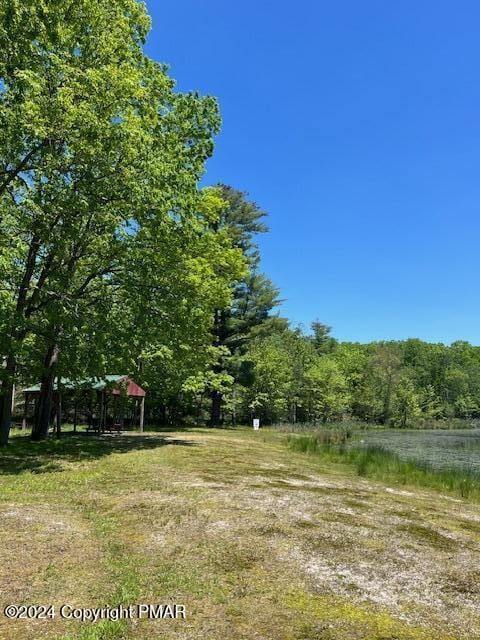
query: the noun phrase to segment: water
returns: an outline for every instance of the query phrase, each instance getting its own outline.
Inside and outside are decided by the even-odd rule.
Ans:
[[[459,468],[476,472],[480,472],[480,429],[470,429],[468,430],[432,430],[418,431],[392,430],[363,432],[358,438],[362,446],[369,445],[381,446],[402,458],[424,463],[434,468],[441,469]]]

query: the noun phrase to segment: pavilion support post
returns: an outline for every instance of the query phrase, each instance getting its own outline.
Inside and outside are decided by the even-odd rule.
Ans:
[[[125,420],[125,400],[123,397],[119,397],[119,418],[120,430],[122,431],[124,430]]]
[[[78,405],[77,400],[75,400],[74,404],[74,408],[73,427],[73,432],[76,433],[77,431],[77,411]]]
[[[111,408],[111,397],[113,397],[108,394],[105,394],[104,413],[104,426],[106,430],[110,430],[109,413],[109,408]]]
[[[101,433],[103,426],[104,414],[104,410],[105,398],[103,389],[100,393],[100,408],[98,420],[98,429],[99,433]]]
[[[143,433],[144,429],[144,415],[145,401],[145,397],[142,397],[140,403],[140,415],[139,422],[140,432]]]
[[[88,427],[92,429],[93,423],[93,404],[92,393],[88,394]]]
[[[108,399],[106,394],[104,390],[103,393],[103,406],[102,425],[102,429],[104,432],[107,427],[107,423],[108,405]]]
[[[62,397],[60,392],[58,390],[57,395],[56,418],[56,438],[60,438],[61,434],[62,412]]]
[[[22,432],[26,432],[26,422],[28,407],[29,394],[25,392],[25,398],[23,411],[22,422]]]
[[[33,412],[32,410],[33,416],[33,420],[35,420],[35,416],[37,415],[38,405],[38,400],[36,395],[34,395],[33,398]],[[33,430],[33,424],[32,426],[32,432]]]

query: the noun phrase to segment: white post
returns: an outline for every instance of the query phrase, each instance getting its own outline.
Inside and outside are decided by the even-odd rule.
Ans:
[[[145,401],[145,397],[141,397],[140,410],[140,418],[139,422],[140,426],[140,432],[143,433],[144,429],[144,411]]]

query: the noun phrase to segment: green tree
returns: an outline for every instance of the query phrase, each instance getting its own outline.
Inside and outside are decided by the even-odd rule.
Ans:
[[[248,269],[245,277],[232,282],[233,300],[231,306],[216,309],[214,316],[214,344],[216,348],[227,347],[234,358],[223,361],[227,368],[223,369],[220,363],[214,367],[214,372],[218,375],[225,373],[235,376],[241,376],[244,370],[241,356],[247,350],[248,341],[254,337],[256,329],[269,321],[271,311],[279,304],[278,291],[268,278],[258,273],[259,252],[254,240],[255,235],[267,231],[266,227],[262,220],[266,214],[254,203],[248,199],[246,194],[225,185],[219,185],[220,194],[226,204],[221,217],[211,226],[217,232],[227,232],[234,246],[240,250],[245,258]],[[211,400],[210,425],[217,426],[222,422],[223,392],[213,387],[210,391]]]
[[[133,0],[86,0],[52,3],[7,0],[0,6],[0,127],[3,137],[0,152],[0,217],[5,235],[0,247],[0,265],[5,284],[1,322],[3,326],[2,413],[0,429],[0,444],[5,444],[8,438],[12,388],[21,351],[28,334],[47,323],[48,344],[45,359],[48,370],[44,387],[51,386],[62,334],[70,334],[68,327],[74,306],[97,281],[113,277],[131,236],[144,225],[159,232],[172,220],[195,211],[198,183],[205,161],[212,151],[212,137],[219,125],[216,103],[213,99],[175,93],[164,68],[145,56],[142,49],[150,24],[143,4]],[[45,437],[45,419],[38,422],[35,437]]]
[[[251,417],[255,416],[260,418],[264,422],[270,423],[284,420],[288,418],[289,408],[289,403],[293,381],[293,371],[278,336],[274,336],[263,340],[256,341],[250,346],[248,357],[253,365],[253,382],[246,392],[245,397],[247,404],[247,409]]]
[[[386,342],[373,345],[370,359],[366,369],[365,387],[370,387],[370,399],[373,400],[372,405],[373,410],[372,415],[383,424],[387,424],[390,422],[392,413],[392,401],[394,396],[397,379],[402,367],[402,359],[400,349],[398,344],[394,342]]]
[[[336,361],[330,356],[318,357],[307,371],[305,377],[305,388],[306,404],[310,420],[326,422],[333,419],[341,419],[344,413],[350,409],[350,398],[347,380]]]
[[[312,334],[312,341],[317,352],[321,354],[331,353],[335,348],[338,342],[330,335],[331,327],[322,323],[318,319],[311,323]]]
[[[421,398],[416,388],[411,373],[407,370],[405,370],[397,377],[395,390],[392,405],[391,421],[393,425],[405,428],[416,418],[421,415]]]
[[[189,397],[205,391],[209,387],[223,393],[231,379],[223,363],[230,355],[225,346],[214,347],[211,343],[212,320],[215,308],[230,306],[232,298],[231,281],[242,278],[245,272],[245,259],[240,249],[233,246],[228,230],[212,231],[212,224],[221,213],[225,204],[217,188],[209,188],[200,192],[194,223],[189,218],[186,226],[180,223],[169,231],[140,238],[145,232],[136,235],[137,245],[133,259],[128,262],[125,306],[131,310],[129,319],[125,326],[123,354],[132,350],[132,360],[139,354],[144,366],[143,374],[144,382],[156,396],[160,421],[167,421],[167,412],[173,419],[181,415],[177,408]]]

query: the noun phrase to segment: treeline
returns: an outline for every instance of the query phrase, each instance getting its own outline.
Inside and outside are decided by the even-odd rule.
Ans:
[[[461,342],[448,347],[414,341],[366,345],[337,343],[323,324],[314,322],[312,335],[304,335],[278,315],[279,291],[261,271],[256,235],[267,231],[264,212],[242,192],[226,185],[198,188],[220,126],[219,108],[214,98],[176,92],[165,67],[147,58],[142,49],[151,25],[143,3],[132,0],[78,0],[74,2],[4,1],[0,7],[0,350],[0,444],[8,443],[15,391],[40,380],[41,386],[32,427],[33,439],[46,439],[52,418],[54,390],[62,377],[76,381],[111,374],[129,374],[147,390],[146,419],[151,423],[239,424],[258,416],[265,422],[334,420],[347,416],[404,426],[418,418],[476,417],[478,411],[480,359],[477,349]]]
[[[268,230],[262,221],[265,214],[243,194],[229,187],[221,187],[222,198],[226,204],[216,228],[225,230],[242,253],[248,267],[244,276],[232,284],[233,298],[230,306],[215,311],[212,331],[215,353],[221,357],[209,368],[190,374],[186,368],[177,383],[169,387],[164,382],[173,379],[165,367],[158,371],[158,403],[150,403],[150,421],[158,422],[160,409],[162,422],[175,423],[179,421],[210,425],[250,423],[253,417],[258,417],[265,423],[299,422],[318,423],[348,419],[401,427],[433,424],[437,421],[480,417],[480,349],[465,342],[455,342],[450,346],[428,343],[415,339],[364,344],[338,341],[330,335],[331,328],[318,321],[313,322],[307,334],[278,315],[279,292],[269,279],[258,272],[259,256],[255,236]]]
[[[253,341],[246,355],[252,370],[252,386],[241,390],[244,417],[251,411],[268,422],[307,422],[318,423],[352,418],[367,422],[402,427],[429,425],[441,420],[480,418],[480,349],[465,342],[455,342],[450,346],[428,343],[414,339],[366,344],[338,342],[329,337],[328,328],[320,323],[313,323],[313,335],[306,336],[299,330],[287,329]]]

